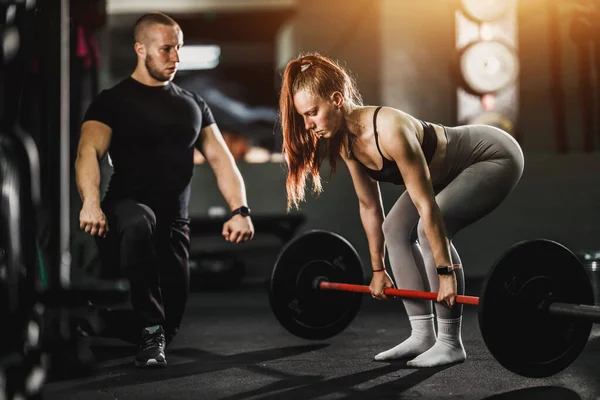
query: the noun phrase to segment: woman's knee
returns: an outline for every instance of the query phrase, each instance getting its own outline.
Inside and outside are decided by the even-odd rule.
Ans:
[[[389,211],[382,224],[382,229],[386,242],[401,240],[410,240],[410,236],[413,231],[419,217],[419,215],[407,192],[404,192],[399,198]]]
[[[467,225],[463,223],[462,224],[460,219],[452,218],[445,216],[443,219],[447,239],[451,241],[456,234]],[[415,230],[416,232],[416,236],[421,247],[429,248],[429,244],[427,236],[425,230],[425,225],[422,219],[420,219]]]
[[[394,225],[391,220],[392,219],[386,218],[385,218],[382,224],[382,229],[386,242],[393,234],[394,229]]]
[[[391,241],[396,241],[402,239],[411,240],[411,235],[414,240],[414,232],[416,221],[416,219],[411,217],[408,213],[406,214],[392,210],[385,218],[382,225],[382,229],[386,242]]]

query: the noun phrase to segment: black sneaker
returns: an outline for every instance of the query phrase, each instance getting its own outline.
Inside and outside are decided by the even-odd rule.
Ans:
[[[143,328],[141,341],[135,360],[135,366],[140,368],[155,367],[166,367],[167,363],[164,351],[166,343],[165,334],[162,326],[157,326],[153,327]]]

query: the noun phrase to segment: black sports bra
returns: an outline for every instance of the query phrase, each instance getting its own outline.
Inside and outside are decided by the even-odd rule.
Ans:
[[[373,119],[374,132],[377,148],[382,158],[383,162],[382,168],[379,170],[375,170],[367,167],[361,163],[362,166],[371,178],[377,181],[384,182],[389,182],[398,185],[403,185],[404,183],[401,173],[395,161],[385,158],[381,152],[378,141],[378,136],[376,124],[376,118],[381,107],[377,107],[374,114]],[[437,146],[437,135],[433,126],[424,121],[420,120],[421,124],[423,125],[424,135],[421,147],[425,156],[427,164],[431,162]]]

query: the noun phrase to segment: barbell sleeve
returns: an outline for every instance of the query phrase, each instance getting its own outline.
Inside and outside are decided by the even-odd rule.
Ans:
[[[555,302],[557,303],[551,303],[548,307],[548,312],[553,315],[557,315],[580,319],[596,323],[600,323],[600,307],[597,306],[581,304],[582,305],[565,303]]]
[[[388,288],[383,292],[389,296],[394,296],[408,298],[414,298],[426,300],[437,300],[437,293],[400,289]],[[370,290],[368,286],[362,285],[339,283],[324,281],[320,281],[318,287],[323,290],[334,290],[364,293],[370,294]],[[459,295],[456,298],[456,303],[471,305],[479,305],[479,297]]]

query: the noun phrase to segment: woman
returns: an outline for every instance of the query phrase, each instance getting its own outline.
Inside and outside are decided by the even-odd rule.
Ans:
[[[384,266],[385,247],[389,253],[390,266],[399,288],[438,292],[436,307],[438,334],[436,338],[432,301],[403,299],[412,329],[410,337],[395,347],[375,356],[376,361],[413,357],[406,365],[414,367],[432,367],[465,361],[466,355],[461,339],[462,305],[454,305],[457,294],[464,294],[464,277],[459,256],[451,241],[457,232],[488,214],[503,201],[517,184],[523,172],[524,158],[518,143],[508,134],[491,126],[477,125],[449,128],[419,120],[400,110],[387,107],[364,106],[354,81],[347,71],[334,61],[318,54],[307,54],[289,62],[284,72],[280,100],[280,108],[283,136],[283,154],[289,169],[286,185],[289,208],[296,207],[304,200],[307,178],[312,177],[314,192],[322,191],[318,169],[324,156],[328,156],[332,173],[340,156],[348,166],[358,198],[361,220],[367,236],[373,273],[369,291],[375,299],[385,299],[384,289],[394,285]],[[406,189],[385,217],[378,182],[405,185]]]

